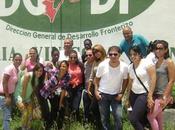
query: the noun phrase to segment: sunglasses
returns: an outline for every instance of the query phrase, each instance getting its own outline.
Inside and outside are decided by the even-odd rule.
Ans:
[[[93,55],[91,54],[87,54],[86,57],[89,57],[87,56],[91,57]]]
[[[100,50],[96,49],[94,49],[93,52],[94,53],[100,52]]]
[[[116,53],[109,53],[109,56],[118,56],[120,54]]]

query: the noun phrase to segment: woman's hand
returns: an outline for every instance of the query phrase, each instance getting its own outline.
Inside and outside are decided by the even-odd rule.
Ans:
[[[93,96],[91,92],[91,88],[92,90],[91,86],[92,87],[89,83],[87,90],[87,92],[90,98]]]
[[[20,111],[23,111],[25,107],[23,103],[21,102],[16,104],[18,105],[17,106]]]
[[[152,97],[150,96],[148,96],[147,99],[147,105],[150,110],[152,110],[154,106],[154,101]]]
[[[11,102],[11,98],[12,97],[8,96],[6,97],[5,98],[5,104],[8,106],[10,106],[12,101]]]
[[[122,93],[118,94],[115,98],[115,100],[120,101],[122,100],[123,94]]]

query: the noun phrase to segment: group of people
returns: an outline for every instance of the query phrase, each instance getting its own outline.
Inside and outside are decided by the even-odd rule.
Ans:
[[[51,61],[42,61],[35,47],[30,48],[29,52],[23,60],[21,53],[14,53],[12,64],[5,68],[3,75],[2,83],[0,87],[0,106],[3,110],[3,130],[10,130],[10,126],[11,110],[14,103],[21,112],[22,116],[21,126],[23,130],[27,130],[31,129],[31,123],[34,118],[42,118],[44,124],[45,130],[50,130],[56,121],[58,129],[62,129],[65,117],[70,116],[75,120],[79,121],[79,113],[81,98],[83,101],[83,124],[94,123],[95,129],[100,130],[111,130],[110,121],[110,113],[112,113],[114,121],[114,130],[122,130],[123,126],[122,121],[122,112],[123,108],[122,103],[122,99],[126,94],[126,90],[129,97],[129,104],[132,108],[132,110],[129,114],[129,119],[132,125],[135,130],[144,130],[148,120],[152,129],[153,130],[163,130],[163,120],[162,113],[167,104],[172,101],[171,93],[175,78],[175,66],[172,60],[169,56],[168,42],[164,40],[156,40],[150,43],[142,35],[133,35],[132,29],[128,26],[122,29],[124,38],[121,42],[119,46],[110,46],[106,52],[105,48],[100,44],[94,44],[89,38],[84,41],[84,48],[81,55],[75,50],[73,50],[73,40],[69,38],[64,39],[64,49],[60,51],[55,47],[52,47],[51,56],[52,57]],[[130,64],[125,63],[120,57],[122,53],[126,54],[130,62]],[[41,110],[41,117],[36,116]]]

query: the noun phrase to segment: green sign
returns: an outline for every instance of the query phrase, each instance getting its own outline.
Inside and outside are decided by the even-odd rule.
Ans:
[[[59,32],[59,33],[88,31],[106,27],[120,23],[128,20],[140,14],[150,6],[155,0],[80,0],[75,3],[71,3],[72,0],[1,0],[0,9],[0,19],[8,23],[24,29],[35,31],[46,32]]]

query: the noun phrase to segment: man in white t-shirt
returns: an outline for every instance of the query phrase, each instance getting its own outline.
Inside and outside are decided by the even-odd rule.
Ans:
[[[110,122],[109,124],[110,116],[110,106],[112,109],[112,113],[114,117],[114,123],[115,127],[114,129],[118,130],[122,130],[122,107],[121,100],[123,96],[123,94],[126,88],[128,81],[128,69],[127,65],[123,62],[119,60],[121,53],[121,51],[119,47],[117,46],[113,46],[108,49],[108,51],[109,59],[107,59],[99,64],[96,75],[95,82],[95,94],[98,101],[101,118],[102,124],[104,130],[110,130]]]
[[[72,49],[73,51],[73,40],[69,38],[66,38],[64,41],[64,49],[60,51],[60,54],[59,61],[66,60],[70,59],[69,58],[69,55],[71,51]],[[78,57],[78,59],[81,63],[82,61],[81,56],[77,51]]]

